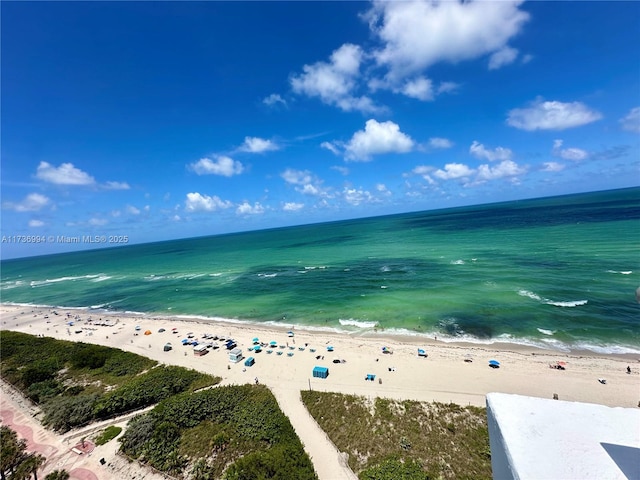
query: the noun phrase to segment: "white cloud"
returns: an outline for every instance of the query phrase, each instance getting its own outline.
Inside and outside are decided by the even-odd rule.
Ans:
[[[213,196],[203,195],[197,192],[186,194],[185,210],[189,212],[206,211],[214,211],[220,209],[225,209],[232,206],[231,202],[222,200],[217,196]]]
[[[452,92],[458,89],[460,85],[454,82],[441,82],[438,87],[437,92],[437,94],[448,93]]]
[[[345,147],[345,155],[346,159],[356,161],[370,161],[372,155],[391,153],[405,153],[411,151],[414,146],[414,141],[408,136],[401,132],[398,125],[390,121],[382,122],[378,122],[373,119],[371,119],[366,122],[364,130],[357,131],[352,137]]]
[[[286,182],[295,186],[295,190],[305,195],[320,196],[327,196],[328,193],[326,189],[322,188],[322,181],[315,177],[312,173],[307,170],[297,170],[288,168],[280,175]]]
[[[31,193],[26,196],[21,202],[15,203],[11,202],[7,202],[3,203],[3,208],[13,210],[17,212],[25,212],[38,211],[50,203],[50,199],[42,194],[36,193]]]
[[[590,109],[581,102],[574,102],[566,103],[555,101],[544,101],[539,98],[525,108],[517,108],[508,112],[507,124],[513,127],[529,131],[542,130],[561,130],[581,126],[599,120],[603,116],[598,112]]]
[[[71,163],[63,163],[57,168],[47,162],[42,161],[37,168],[36,177],[47,182],[60,185],[95,185],[95,179],[87,173],[77,168]]]
[[[640,107],[636,107],[631,109],[627,115],[621,119],[619,121],[623,130],[632,132],[636,133],[640,133]]]
[[[340,173],[345,176],[349,174],[350,172],[349,168],[342,166],[332,166],[331,169],[334,170],[338,171]]]
[[[565,165],[555,162],[543,162],[544,168],[540,169],[543,171],[550,172],[558,172],[564,169]]]
[[[446,180],[453,179],[468,178],[472,176],[475,172],[475,170],[470,168],[466,165],[458,163],[450,163],[445,165],[444,170],[440,169],[434,171],[433,175],[441,179]]]
[[[227,156],[216,156],[215,159],[205,157],[196,162],[189,165],[189,168],[199,175],[206,175],[211,174],[229,177],[241,174],[244,170],[242,163],[234,160]]]
[[[313,178],[311,172],[304,170],[304,171],[292,169],[286,169],[280,176],[288,183],[295,185],[302,185],[307,184],[312,182]]]
[[[435,137],[433,137],[429,139],[429,146],[432,148],[443,149],[447,149],[452,147],[453,146],[453,142],[445,138]]]
[[[108,181],[101,187],[107,190],[129,190],[130,188],[129,184],[125,182],[109,181]]]
[[[304,65],[302,74],[291,77],[290,81],[293,91],[298,94],[302,94],[312,97],[317,97],[326,104],[336,106],[345,111],[358,111],[371,113],[380,110],[373,103],[371,99],[365,96],[357,97],[353,93],[357,86],[357,81],[360,74],[360,66],[363,55],[362,49],[358,45],[344,44],[332,53],[329,62],[317,62],[312,65]]]
[[[562,148],[563,141],[558,139],[559,140],[554,140],[554,144],[552,152],[554,155],[566,160],[569,160],[577,162],[584,160],[588,157],[588,152],[584,150],[577,148]]]
[[[172,218],[173,221],[178,222],[182,219],[181,218],[179,215],[175,214]]]
[[[268,96],[263,99],[263,103],[269,106],[273,106],[278,104],[279,103],[280,103],[285,106],[287,106],[287,102],[278,94],[275,94],[275,93]]]
[[[35,219],[33,219],[28,222],[29,227],[37,228],[40,227],[44,226],[45,224],[43,221]]]
[[[488,66],[489,70],[493,70],[501,68],[503,66],[513,63],[516,59],[518,55],[518,50],[508,46],[506,46],[492,54],[490,57]]]
[[[438,62],[456,63],[502,50],[511,38],[518,34],[529,17],[528,13],[519,10],[520,1],[478,2],[441,1],[419,0],[396,2],[376,0],[371,10],[365,15],[373,32],[384,42],[384,47],[373,54],[378,64],[389,67],[389,78],[396,81],[421,71]]]
[[[281,147],[274,142],[270,140],[264,139],[257,137],[249,137],[245,137],[243,145],[239,149],[240,151],[252,153],[262,153],[268,151],[272,151],[279,150]]]
[[[97,218],[98,217],[94,217],[90,219],[89,219],[88,223],[92,226],[103,226],[107,224],[109,222],[105,219]]]
[[[139,209],[134,206],[128,205],[126,207],[127,214],[128,213],[131,215],[138,215],[142,212]]]
[[[332,152],[333,154],[338,155],[341,153],[335,144],[331,142],[325,141],[320,144],[320,147],[328,150]]]
[[[289,202],[288,202],[283,205],[283,210],[286,211],[297,211],[301,210],[304,206],[305,205],[301,203]]]
[[[349,188],[345,187],[343,191],[343,197],[347,203],[355,206],[359,205],[363,203],[371,203],[376,200],[374,196],[368,191],[360,189]]]
[[[481,182],[503,178],[515,177],[522,174],[526,173],[526,168],[521,167],[511,160],[505,160],[493,167],[485,164],[478,166],[476,181]]]
[[[510,160],[512,155],[512,151],[508,148],[498,147],[493,150],[488,149],[482,144],[476,141],[474,141],[470,147],[469,152],[477,158],[485,159],[491,162],[501,160]]]
[[[412,80],[406,82],[400,90],[406,96],[424,101],[430,101],[434,99],[433,85],[431,80],[423,76],[420,76]]]
[[[236,213],[240,215],[250,215],[263,214],[265,210],[263,206],[259,202],[255,202],[253,206],[249,203],[245,201],[236,208]]]
[[[387,189],[386,185],[380,183],[375,185],[376,191],[380,194],[384,196],[391,196],[392,194],[393,193]]]

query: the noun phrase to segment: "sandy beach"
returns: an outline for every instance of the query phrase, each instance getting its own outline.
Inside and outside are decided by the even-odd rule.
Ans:
[[[303,388],[377,397],[458,403],[464,405],[484,406],[487,392],[500,392],[551,398],[556,394],[560,400],[595,403],[616,407],[638,407],[640,400],[640,358],[635,355],[599,355],[589,352],[564,353],[505,344],[482,345],[445,343],[416,337],[394,337],[381,333],[362,335],[307,331],[295,328],[291,337],[287,332],[291,329],[259,325],[160,318],[60,308],[37,308],[29,306],[1,305],[0,310],[0,328],[57,338],[99,344],[131,351],[167,364],[180,365],[223,377],[223,384],[263,383],[271,388],[283,410],[290,418],[313,461],[320,478],[347,478],[344,463],[324,434],[300,406],[299,393]],[[235,340],[245,357],[254,356],[255,365],[246,368],[244,362],[231,363],[223,342],[216,340],[220,347],[202,356],[195,355],[192,346],[183,346],[181,341],[190,334],[204,343],[214,341],[203,339],[204,333]],[[325,379],[313,378],[313,366],[329,367],[329,376]],[[249,351],[255,337],[265,345],[259,353]],[[98,469],[96,478],[116,478],[105,469]],[[500,368],[489,368],[489,360],[499,360]],[[418,357],[418,348],[425,348],[427,357]],[[375,381],[365,381],[366,374],[375,374]],[[172,351],[164,351],[163,347],[169,341],[173,347]],[[549,368],[561,362],[565,369]],[[7,408],[7,400],[3,394],[2,409]],[[275,348],[268,347],[271,341],[278,343]]]

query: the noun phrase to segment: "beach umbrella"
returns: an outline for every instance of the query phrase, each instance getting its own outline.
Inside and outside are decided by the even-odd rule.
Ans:
[[[334,348],[333,346],[327,346],[327,351],[331,352],[335,349]]]
[[[500,364],[500,362],[496,360],[492,360],[494,359],[490,360],[489,361],[489,365],[492,366],[499,366]]]
[[[255,344],[259,343],[259,341],[258,337],[254,337],[252,340],[253,343]]]
[[[275,347],[277,346],[277,342],[275,341],[271,341],[270,344],[271,347]]]
[[[289,337],[293,337],[294,336],[294,332],[292,331],[288,331],[287,334]]]
[[[153,333],[149,330],[146,330],[144,333],[144,335],[150,335]]]
[[[160,328],[158,331],[158,333],[162,333],[166,331],[164,328]]]
[[[186,339],[182,339],[181,341],[183,345],[187,345],[185,344],[189,343],[189,340],[185,338]]]

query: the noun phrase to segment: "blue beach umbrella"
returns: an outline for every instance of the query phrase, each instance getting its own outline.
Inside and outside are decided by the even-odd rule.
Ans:
[[[496,360],[489,360],[489,366],[494,367],[499,367],[501,363]]]
[[[255,344],[259,343],[259,341],[258,337],[254,337],[252,340],[253,343]]]
[[[271,347],[275,347],[277,346],[277,342],[275,341],[271,341],[270,344]]]
[[[327,346],[327,351],[331,352],[335,349],[334,348],[333,346]]]

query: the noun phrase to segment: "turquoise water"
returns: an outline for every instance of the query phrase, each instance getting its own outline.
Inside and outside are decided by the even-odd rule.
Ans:
[[[584,349],[612,353],[640,352],[640,307],[635,296],[639,281],[640,188],[620,190],[390,216],[198,238],[3,261],[0,286],[3,302],[136,312],[155,315],[182,315],[295,325],[361,332],[376,328],[395,333],[437,336],[443,340],[463,340],[481,343],[502,341],[543,346],[559,349]]]

